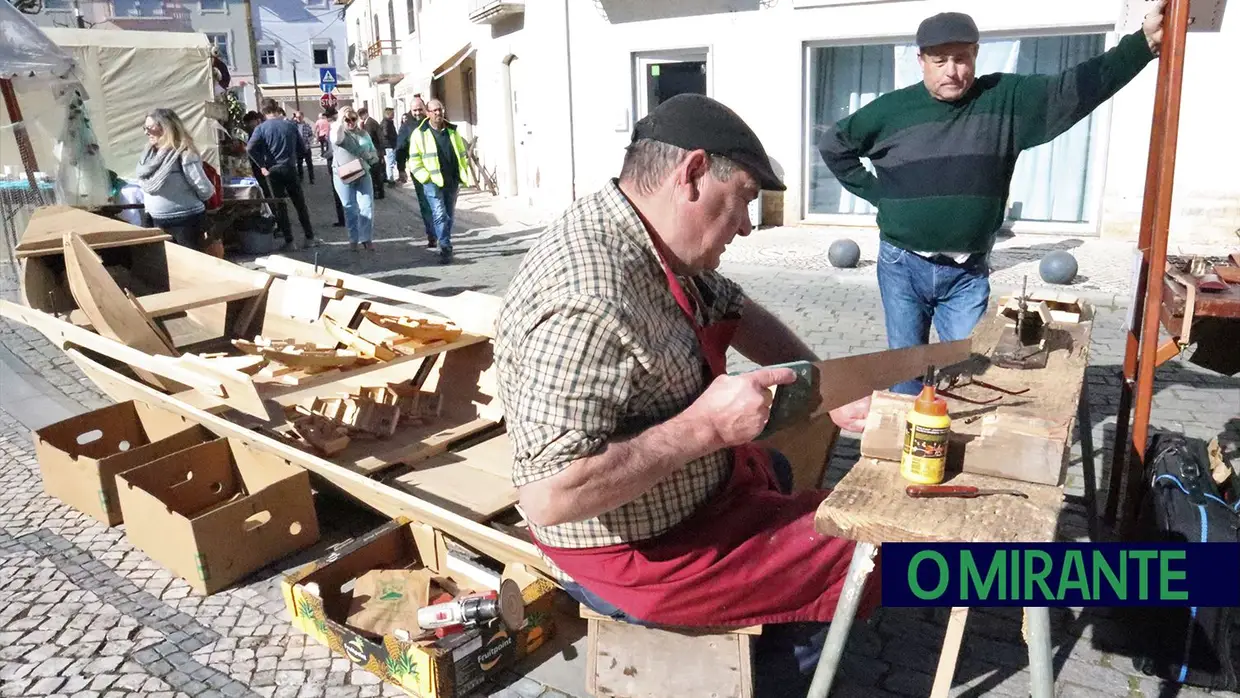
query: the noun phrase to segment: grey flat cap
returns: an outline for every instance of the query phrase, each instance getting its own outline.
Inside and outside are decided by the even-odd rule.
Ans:
[[[979,43],[979,31],[973,19],[967,14],[955,12],[945,12],[930,17],[922,21],[917,31],[916,38],[919,49],[951,43]]]

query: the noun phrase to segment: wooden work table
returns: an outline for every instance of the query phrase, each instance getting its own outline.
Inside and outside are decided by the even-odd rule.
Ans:
[[[826,697],[878,545],[890,542],[1053,542],[1063,504],[1063,486],[1028,482],[985,474],[1012,468],[1022,447],[1037,453],[1047,467],[1059,466],[1060,475],[1070,449],[1073,423],[1081,406],[1093,316],[1088,308],[1079,323],[1052,322],[1048,336],[1049,355],[1046,368],[1019,370],[989,365],[985,360],[1006,328],[994,305],[974,332],[974,374],[983,381],[1013,391],[1029,388],[1027,393],[1009,396],[982,406],[949,399],[953,438],[948,451],[957,453],[944,484],[1020,490],[1029,496],[991,495],[968,499],[912,499],[903,492],[908,483],[899,475],[898,446],[891,461],[864,456],[835,487],[817,511],[816,526],[821,533],[858,541],[846,583],[810,693],[810,698]],[[1040,698],[1054,696],[1048,608],[1028,608],[1027,612],[1033,697]],[[953,609],[932,696],[948,695],[968,609]],[[950,391],[968,398],[989,399],[998,394],[975,384]],[[882,420],[882,415],[872,415],[866,434]],[[1087,440],[1082,449],[1092,450]]]

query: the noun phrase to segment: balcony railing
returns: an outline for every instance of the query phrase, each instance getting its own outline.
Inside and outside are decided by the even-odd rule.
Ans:
[[[394,84],[403,79],[404,75],[400,65],[399,42],[394,40],[379,40],[370,45],[367,49],[366,53],[369,65],[369,71],[372,82],[388,84]]]
[[[508,16],[525,13],[525,2],[521,0],[512,1],[498,0],[469,0],[469,15],[470,21],[479,24],[492,24]]]

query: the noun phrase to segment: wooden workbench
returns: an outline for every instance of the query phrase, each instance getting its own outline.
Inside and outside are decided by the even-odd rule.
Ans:
[[[816,524],[821,533],[858,541],[847,580],[810,693],[811,698],[827,695],[862,591],[879,545],[888,542],[1052,542],[1063,505],[1063,487],[966,472],[949,473],[949,484],[1020,490],[1029,497],[988,496],[971,499],[912,499],[903,492],[908,483],[900,476],[898,462],[863,457],[841,480],[818,509]],[[1072,426],[1081,403],[1092,325],[1092,312],[1087,312],[1080,323],[1052,323],[1047,345],[1052,349],[1045,368],[1024,370],[993,367],[976,357],[979,379],[1010,390],[1030,388],[1029,392],[986,405],[975,405],[949,400],[953,434],[952,448],[963,452],[963,470],[987,470],[1014,454],[996,447],[980,449],[959,448],[980,441],[988,417],[1004,414],[1013,419],[1041,420],[1049,427],[1046,433],[1063,463],[1069,454]],[[1033,697],[1048,698],[1054,695],[1048,608],[1028,608],[1027,612]],[[948,695],[968,609],[955,609],[951,616],[932,696]],[[990,354],[1006,324],[993,305],[974,333],[975,350],[983,356]],[[972,385],[955,392],[974,398],[994,397],[994,393]],[[987,436],[998,443],[1002,433]],[[994,462],[976,463],[979,457]],[[966,424],[970,416],[981,417]]]

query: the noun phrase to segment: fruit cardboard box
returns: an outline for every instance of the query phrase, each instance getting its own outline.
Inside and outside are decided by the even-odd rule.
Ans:
[[[347,543],[329,555],[285,576],[282,584],[286,605],[292,624],[343,657],[417,698],[458,698],[469,694],[493,675],[540,648],[555,633],[553,606],[558,589],[555,584],[520,565],[508,565],[502,578],[517,581],[524,605],[524,624],[512,632],[498,620],[429,640],[412,639],[400,631],[378,637],[347,624],[354,582],[369,571],[379,569],[428,569],[440,575],[447,566],[447,554],[441,533],[428,525],[401,517]]]

